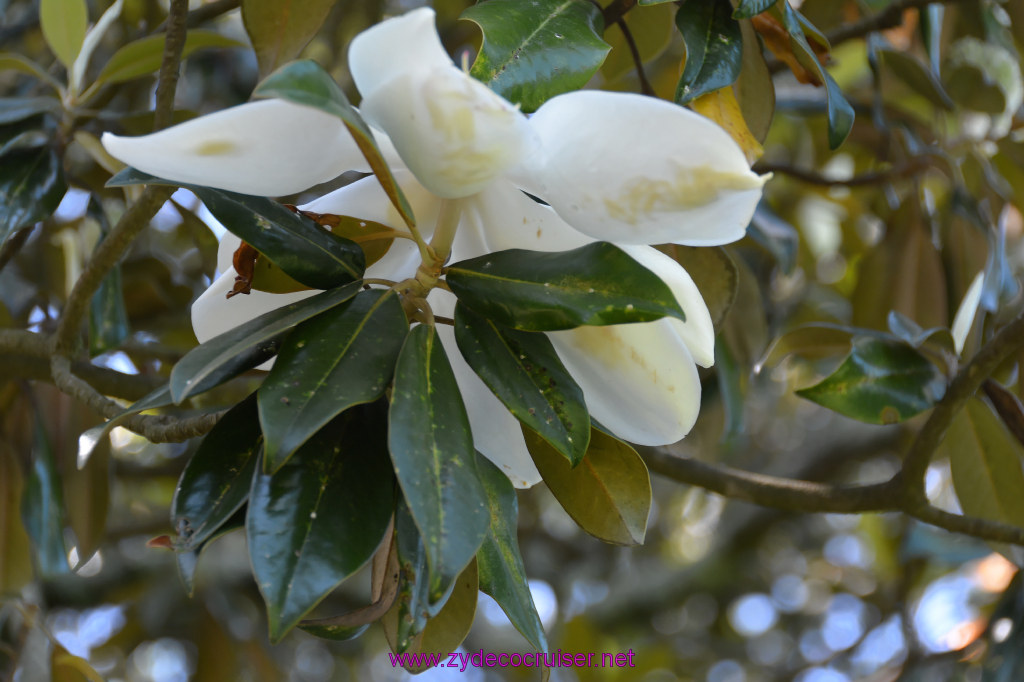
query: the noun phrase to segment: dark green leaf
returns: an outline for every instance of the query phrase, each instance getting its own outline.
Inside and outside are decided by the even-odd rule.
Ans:
[[[242,18],[257,58],[260,74],[267,74],[296,57],[322,26],[335,0],[290,0],[282,2],[267,2],[263,0],[242,0],[241,5]]]
[[[916,57],[908,53],[891,49],[879,49],[878,53],[883,64],[895,75],[915,92],[925,97],[933,104],[948,111],[952,111],[955,107],[953,102],[945,91],[936,74],[927,67]]]
[[[447,282],[460,301],[473,311],[502,325],[526,331],[550,331],[574,328],[583,325],[604,325],[648,321],[670,316],[685,320],[685,315],[668,286],[659,278],[611,243],[597,242],[570,251],[549,253],[514,249],[501,251],[453,264],[447,268]]]
[[[590,421],[581,390],[562,364],[546,335],[503,328],[475,314],[459,302],[455,314],[455,337],[462,355],[470,366],[516,418],[539,434],[576,466],[586,453],[590,433]]]
[[[395,618],[392,647],[399,653],[407,651],[417,636],[423,631],[430,616],[435,614],[443,607],[454,585],[454,578],[442,585],[441,595],[432,605],[430,594],[430,571],[425,545],[405,500],[401,499],[396,506],[395,517],[395,553],[397,558],[400,581],[395,602],[392,608]],[[391,628],[390,619],[385,616],[384,623],[386,630]]]
[[[56,135],[56,127],[53,120],[41,114],[36,114],[12,123],[0,124],[0,157],[12,151],[37,148],[49,144]]]
[[[765,11],[776,4],[777,0],[739,0],[738,6],[733,14],[734,17],[738,19],[750,18]]]
[[[444,589],[474,556],[487,531],[486,497],[477,474],[475,455],[468,419],[450,364],[434,327],[421,325],[412,329],[403,346],[396,368],[389,423],[389,445],[395,471],[411,513],[424,539],[430,570],[430,599],[436,604]]]
[[[250,396],[226,413],[205,437],[181,474],[171,507],[171,523],[178,535],[174,543],[177,549],[188,550],[197,549],[243,505],[248,497],[260,449],[260,431],[255,394]]]
[[[593,428],[587,453],[582,463],[574,468],[559,454],[544,441],[527,429],[523,430],[526,443],[536,465],[549,489],[565,510],[583,530],[607,542],[625,545],[643,544],[652,496],[649,476],[646,465],[632,447],[597,428]]]
[[[195,591],[195,578],[199,560],[208,546],[221,537],[233,531],[243,528],[245,524],[246,510],[243,506],[227,519],[222,522],[206,539],[189,549],[175,548],[175,557],[180,578],[188,596],[193,596]],[[248,496],[248,488],[251,484],[251,477],[252,471],[250,471],[250,478],[245,481],[247,489],[246,496]]]
[[[490,513],[490,530],[477,554],[480,588],[500,605],[514,626],[537,651],[547,651],[547,639],[531,594],[517,539],[518,503],[515,489],[507,477],[493,464],[483,456],[478,455],[477,462],[481,480],[487,496]]]
[[[272,370],[259,390],[259,419],[264,433],[264,468],[269,472],[276,471],[297,449],[330,420],[353,405],[374,401],[382,396],[392,377],[396,360],[408,329],[406,316],[396,293],[391,290],[373,290],[359,293],[350,301],[301,324],[289,335]]]
[[[257,366],[277,353],[285,333],[297,324],[349,300],[361,289],[358,283],[352,283],[273,310],[228,331],[193,349],[177,363],[171,373],[170,390],[175,402],[179,404],[189,396],[203,392],[253,367]]]
[[[964,512],[970,516],[997,521],[1024,527],[1024,475],[1021,465],[1024,449],[990,407],[978,398],[969,400],[964,408],[952,421],[942,446],[950,458],[953,486]]]
[[[313,437],[273,476],[257,472],[253,482],[246,525],[250,556],[257,583],[267,605],[271,642],[276,642],[337,585],[367,562],[380,544],[389,523],[394,502],[394,482],[386,452],[384,415],[381,405],[359,406],[347,411]]]
[[[427,621],[425,628],[402,649],[397,646],[397,620],[400,612],[397,604],[382,620],[386,638],[394,651],[407,653],[413,656],[417,654],[440,654],[440,660],[447,660],[449,653],[456,650],[468,634],[474,619],[479,588],[478,568],[476,561],[472,561],[451,585],[450,594],[439,612]],[[405,666],[405,670],[413,674],[418,674],[429,667],[424,658],[421,666],[409,665]]]
[[[915,349],[904,343],[870,337],[854,338],[852,352],[834,373],[818,384],[795,392],[801,396],[839,413],[868,423],[891,424],[905,420],[929,408],[943,396],[945,389],[945,378],[942,372]]]
[[[678,10],[675,21],[686,43],[686,62],[676,90],[675,98],[678,103],[685,104],[702,95],[730,85],[736,81],[741,69],[743,44],[740,26],[732,16],[732,8],[729,0],[688,0]]]
[[[28,97],[24,98],[11,97],[7,98],[0,98],[0,124],[5,125],[23,120],[30,117],[48,113],[57,116],[62,112],[63,108],[60,100],[52,97]]]
[[[266,78],[254,91],[253,97],[275,97],[319,109],[340,118],[358,146],[391,201],[408,225],[415,225],[415,219],[411,206],[386,163],[370,129],[357,110],[353,108],[342,90],[326,71],[312,60],[303,60],[286,65]]]
[[[153,74],[159,69],[164,50],[165,35],[161,33],[134,41],[118,49],[101,70],[90,90],[104,84],[122,83],[140,77]],[[183,59],[199,49],[208,48],[243,47],[245,44],[216,32],[199,29],[190,29],[187,34],[183,51]]]
[[[469,73],[509,101],[519,104],[524,112],[532,112],[551,97],[583,87],[600,66],[611,47],[601,37],[604,28],[601,11],[593,4],[584,0],[489,0],[467,8],[460,17],[474,22],[481,28],[484,36],[480,51]]]
[[[44,577],[69,573],[69,568],[63,534],[64,528],[63,517],[64,511],[61,483],[56,469],[52,447],[41,417],[37,414],[34,419],[34,435],[31,470],[27,478],[23,494],[21,508],[22,520],[31,542],[37,570]]]
[[[29,151],[11,153],[5,156],[0,164],[0,246],[16,230],[49,217],[56,208],[67,190],[60,159],[54,151],[48,147]]]
[[[783,24],[789,33],[795,55],[802,65],[818,75],[825,87],[827,99],[828,137],[830,149],[836,149],[843,143],[852,129],[855,117],[853,108],[845,98],[834,80],[818,59],[804,34],[804,19],[790,6],[788,0],[782,3]]]
[[[271,199],[192,185],[175,183],[129,168],[110,179],[106,186],[119,186],[137,184],[161,184],[184,187],[195,193],[219,221],[229,230],[269,258],[290,276],[304,285],[317,289],[326,289],[350,282],[361,277],[365,267],[364,253],[356,243],[338,236]]]
[[[90,352],[95,355],[117,347],[130,335],[122,285],[122,275],[120,265],[111,269],[92,298],[89,316],[89,324]]]

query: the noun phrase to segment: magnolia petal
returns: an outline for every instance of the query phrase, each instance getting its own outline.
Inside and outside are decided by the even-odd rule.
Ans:
[[[475,194],[527,155],[533,149],[533,137],[526,118],[518,109],[482,84],[449,63],[445,67],[425,68],[413,65],[364,96],[361,109],[365,118],[388,134],[404,163],[431,192],[443,198],[459,198]]]
[[[686,322],[671,318],[665,318],[686,344],[695,362],[702,367],[711,367],[714,363],[714,354],[715,332],[709,311],[698,288],[684,268],[673,259],[653,247],[618,245],[631,257],[656,275],[669,286],[686,315]]]
[[[382,22],[360,33],[351,41],[348,54],[349,69],[356,86],[364,98],[389,81],[407,71],[412,64],[419,68],[452,67],[452,62],[440,41],[435,25],[435,11],[429,8],[420,8]]]
[[[700,406],[701,386],[695,364],[685,343],[669,320],[662,319],[654,322],[608,326],[589,326],[547,333],[563,363],[583,390],[586,403],[592,417],[619,437],[640,445],[663,445],[678,441],[690,431],[696,420]]]
[[[199,343],[204,343],[210,339],[249,321],[258,316],[288,304],[307,298],[320,292],[316,290],[306,290],[284,294],[268,293],[254,290],[248,295],[243,294],[227,299],[227,294],[232,290],[237,274],[233,268],[227,268],[193,304],[191,310],[193,328]]]
[[[528,488],[539,482],[541,478],[526,447],[519,422],[494,395],[464,360],[454,338],[454,330],[448,325],[438,324],[436,329],[450,362],[466,408],[476,449],[501,469],[517,488]],[[436,290],[430,297],[430,303],[436,315],[453,316],[455,298],[446,292]]]
[[[190,183],[254,195],[275,196],[295,193],[331,179],[349,169],[368,170],[364,157],[339,118],[316,109],[275,99],[248,103],[200,117],[150,135],[128,138],[105,133],[102,138],[103,145],[112,156],[142,171],[177,182]]]
[[[568,224],[550,207],[533,200],[506,179],[499,179],[485,188],[482,192],[466,201],[464,224],[459,230],[474,229],[480,233],[485,249],[477,253],[462,255],[460,259],[478,256],[486,252],[517,248],[541,251],[562,251],[577,248],[595,241]]]
[[[568,223],[591,237],[618,243],[633,244],[677,243],[697,246],[729,243],[742,237],[761,195],[761,188],[768,176],[758,176],[750,170],[741,149],[724,130],[710,120],[667,101],[638,95],[590,90],[568,93],[548,100],[529,120],[539,138],[541,152],[530,157],[513,173],[539,192]]]

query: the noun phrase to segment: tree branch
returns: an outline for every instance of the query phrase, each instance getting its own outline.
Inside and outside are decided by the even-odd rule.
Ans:
[[[942,440],[951,422],[967,401],[976,394],[983,383],[1005,360],[1024,346],[1024,313],[1003,328],[983,346],[970,362],[961,369],[948,387],[944,396],[934,408],[906,454],[901,471],[893,478],[903,486],[904,493],[917,509],[928,506],[924,488],[924,477],[934,452]]]
[[[884,10],[855,22],[843,25],[829,32],[826,36],[833,47],[849,40],[861,37],[873,32],[894,28],[902,25],[904,12],[911,9],[919,9],[931,4],[951,4],[964,1],[965,0],[896,0]]]
[[[781,163],[761,162],[755,164],[752,170],[760,174],[771,173],[786,175],[802,182],[819,186],[826,186],[859,187],[880,184],[916,175],[930,167],[929,159],[925,157],[916,157],[900,164],[895,165],[883,170],[867,172],[844,179],[831,178],[811,170],[801,169]]]
[[[172,123],[173,106],[178,81],[180,65],[187,33],[186,24],[188,12],[188,0],[171,0],[169,11],[164,52],[158,78],[155,96],[154,130],[159,130]]]
[[[923,522],[954,532],[996,542],[1003,542],[1024,546],[1024,529],[1000,522],[948,513],[926,502],[922,504],[906,490],[898,476],[882,483],[859,485],[832,485],[754,473],[674,455],[661,448],[653,447],[636,447],[649,469],[669,479],[709,490],[725,497],[781,510],[805,513],[875,513],[900,511]]]
[[[622,32],[629,48],[641,86],[641,92],[645,95],[652,96],[656,96],[656,92],[646,76],[643,66],[643,62],[634,38],[624,19],[620,18],[616,23]]]
[[[620,21],[624,16],[628,12],[636,6],[638,0],[613,0],[609,5],[602,10],[604,22],[606,28]]]

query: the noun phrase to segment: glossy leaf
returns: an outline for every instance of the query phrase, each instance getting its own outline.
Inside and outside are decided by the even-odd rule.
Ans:
[[[527,3],[516,0],[489,0],[467,8],[460,17],[478,24],[483,33],[482,46],[470,70],[471,75],[511,102],[519,104],[524,112],[533,112],[551,97],[582,88],[601,65],[610,47],[601,37],[604,29],[601,11],[594,5],[584,0],[537,0]]]
[[[954,103],[946,92],[936,74],[917,58],[911,54],[891,49],[879,49],[878,54],[885,67],[895,75],[915,92],[926,98],[937,107],[950,111],[954,110]]]
[[[47,147],[23,152],[15,152],[4,156],[0,168],[0,246],[17,230],[49,217],[54,211],[67,190],[60,159],[52,149]]]
[[[527,429],[522,430],[534,462],[546,484],[561,505],[583,530],[606,542],[625,545],[643,544],[652,496],[649,476],[646,465],[633,448],[627,444],[593,427],[586,456],[579,466],[572,468],[567,461],[544,441]]]
[[[1024,527],[1024,475],[1021,465],[1024,449],[989,406],[978,398],[970,400],[952,421],[945,437],[943,447],[950,459],[953,487],[966,515],[993,520]]]
[[[64,511],[61,484],[55,465],[52,446],[41,419],[38,415],[35,419],[31,469],[27,477],[21,504],[21,514],[25,529],[31,541],[36,568],[43,577],[53,576],[68,573],[67,553],[64,541]]]
[[[438,614],[428,621],[423,631],[409,643],[404,652],[411,655],[420,654],[441,654],[440,661],[448,662],[449,652],[455,652],[468,634],[474,621],[479,588],[478,565],[473,561],[461,573],[454,583],[451,594]],[[383,621],[385,634],[394,650],[394,626],[396,615],[390,611]],[[417,666],[405,666],[406,671],[416,674],[427,669],[428,665]]]
[[[685,320],[685,315],[667,285],[617,247],[607,242],[597,242],[565,252],[535,252],[518,249],[501,251],[453,264],[447,268],[447,282],[460,301],[474,312],[505,326],[527,331],[550,331],[574,328],[583,325],[604,325],[648,321],[670,316]]]
[[[775,5],[778,0],[739,0],[737,7],[733,14],[734,17],[738,19],[752,17],[765,11]]]
[[[795,227],[781,218],[769,209],[763,202],[756,209],[747,233],[753,240],[769,251],[776,260],[784,273],[791,275],[796,266],[800,237]]]
[[[945,378],[942,372],[917,351],[904,343],[869,337],[854,338],[852,351],[835,372],[818,384],[798,391],[798,395],[846,416],[872,424],[891,424],[903,421],[929,408],[942,397],[945,391]]]
[[[951,354],[955,355],[954,341],[950,329],[939,327],[924,329],[914,321],[897,311],[893,310],[889,314],[887,321],[888,327],[892,334],[915,348],[919,348],[928,344]]]
[[[55,127],[42,115],[36,115],[10,124],[0,126],[0,157],[14,151],[37,148],[49,144],[56,133]]]
[[[389,635],[389,642],[393,649],[400,653],[407,651],[425,627],[429,617],[436,614],[444,605],[454,585],[454,576],[442,584],[439,597],[432,603],[430,593],[430,571],[424,542],[404,498],[395,507],[395,542],[394,549],[400,580],[394,605],[382,619],[382,624]]]
[[[346,303],[302,323],[290,335],[282,347],[274,366],[259,390],[259,419],[264,433],[264,467],[267,472],[275,471],[316,432],[333,418],[353,405],[370,402],[382,397],[391,380],[398,354],[408,330],[406,315],[396,293],[391,290],[363,291]]]
[[[337,585],[371,559],[384,537],[392,513],[394,483],[386,452],[383,412],[378,405],[352,408],[323,429],[274,474],[255,474],[246,523],[250,557],[258,585],[266,601],[271,642],[276,642]]]
[[[90,351],[93,355],[118,347],[130,333],[124,296],[121,266],[116,264],[109,272],[92,298],[89,314],[89,329]],[[86,214],[100,223],[104,238],[109,231],[109,224],[102,206],[94,195],[90,199]]]
[[[137,184],[160,184],[184,187],[196,194],[216,218],[229,230],[273,261],[290,276],[305,285],[317,289],[326,289],[350,282],[361,277],[365,268],[365,258],[363,252],[355,243],[335,235],[271,199],[193,185],[175,183],[128,168],[112,178],[106,186],[119,186]]]
[[[515,489],[507,477],[497,467],[484,457],[478,455],[477,462],[481,480],[487,497],[490,514],[490,529],[477,554],[477,562],[481,590],[493,598],[502,608],[514,626],[537,651],[547,651],[547,642],[544,630],[530,591],[526,572],[520,552],[517,536],[518,502]]]
[[[85,0],[39,0],[39,20],[44,38],[51,50],[66,67],[71,67],[81,49],[88,27],[88,8]]]
[[[562,364],[546,335],[504,328],[472,312],[460,303],[455,311],[455,337],[460,350],[467,363],[518,420],[538,433],[569,460],[573,465],[578,464],[585,454],[590,434],[590,422],[582,391]]]
[[[263,0],[241,0],[241,12],[243,21],[257,57],[260,73],[264,75],[295,58],[322,26],[335,0],[285,0],[274,2],[267,2]]]
[[[60,100],[53,97],[6,97],[0,99],[0,124],[5,125],[23,120],[41,114],[51,114],[59,117],[63,108]]]
[[[817,74],[826,89],[828,125],[828,139],[830,149],[836,149],[845,141],[853,127],[855,115],[852,107],[842,94],[838,85],[817,58],[804,33],[804,24],[800,15],[790,6],[788,0],[781,3],[783,10],[783,23],[790,36],[796,58],[804,67]]]
[[[240,509],[248,498],[257,460],[261,449],[259,422],[255,395],[251,395],[226,413],[203,439],[180,476],[171,507],[171,523],[177,534],[174,544],[181,551],[197,549]]]
[[[165,35],[159,34],[134,41],[118,49],[101,70],[90,90],[106,84],[114,84],[153,74],[159,69],[164,51]],[[245,47],[243,43],[215,32],[199,29],[188,30],[183,51],[183,59],[200,49],[211,48]]]
[[[676,90],[675,99],[679,104],[685,104],[702,95],[730,85],[736,81],[741,69],[743,40],[738,22],[732,18],[732,7],[728,0],[688,0],[678,10],[675,21],[686,43],[686,62]]]
[[[738,287],[738,270],[733,260],[725,249],[720,247],[691,247],[671,244],[656,247],[671,257],[684,268],[693,280],[706,304],[716,331],[720,329],[728,312],[735,300]]]
[[[203,392],[263,362],[277,353],[285,333],[298,324],[351,299],[360,290],[359,283],[352,283],[273,310],[228,331],[193,349],[177,363],[171,373],[170,390],[175,402],[179,404],[189,396]]]
[[[430,597],[432,602],[438,601],[444,588],[471,560],[487,532],[488,520],[485,495],[477,473],[475,454],[467,415],[453,372],[434,328],[428,325],[419,325],[410,332],[403,346],[396,368],[389,423],[389,445],[395,472],[411,513],[424,539],[430,570]]]
[[[246,510],[243,506],[220,525],[201,542],[188,549],[175,548],[175,557],[178,569],[178,573],[186,592],[190,597],[194,595],[195,589],[195,579],[199,560],[208,546],[221,537],[233,531],[242,529],[245,524]],[[247,486],[251,485],[251,470],[250,477],[246,482]],[[245,494],[248,495],[248,488]]]
[[[352,136],[387,195],[407,225],[415,225],[415,219],[411,206],[386,163],[370,129],[357,110],[352,107],[344,93],[330,75],[316,63],[309,59],[288,64],[272,74],[259,84],[253,93],[254,97],[275,97],[318,109],[338,117]]]

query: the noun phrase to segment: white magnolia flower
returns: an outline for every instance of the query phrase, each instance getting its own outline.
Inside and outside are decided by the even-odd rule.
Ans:
[[[742,151],[717,124],[671,103],[633,94],[581,91],[554,97],[530,117],[455,66],[439,42],[431,9],[419,9],[375,26],[354,38],[349,51],[350,71],[363,98],[361,107],[414,210],[420,231],[429,239],[443,205],[459,221],[449,260],[453,262],[508,248],[559,252],[602,239],[617,244],[668,284],[686,313],[686,323],[668,318],[648,323],[582,328],[548,334],[563,362],[581,386],[592,416],[625,440],[650,445],[673,443],[687,434],[695,422],[701,399],[696,365],[711,366],[714,356],[714,333],[706,304],[685,269],[647,244],[718,245],[741,238],[751,217],[765,181],[750,171]],[[103,137],[108,152],[140,170],[170,179],[258,195],[281,195],[301,191],[350,169],[368,170],[365,161],[339,119],[316,110],[275,99],[244,104],[142,138]],[[461,358],[450,327],[437,327],[463,394],[477,448],[504,469],[516,486],[527,487],[541,480],[525,447],[518,423]],[[275,294],[261,292],[225,299],[235,280],[230,257],[240,240],[228,234],[221,243],[220,276],[193,306],[193,324],[202,342],[254,316],[313,293]],[[406,230],[375,177],[367,177],[303,206],[308,211],[346,215]],[[421,258],[415,243],[400,238],[365,276],[400,281],[414,274]],[[452,315],[454,296],[435,288],[429,299],[437,315]],[[548,203],[536,203],[524,191]]]

